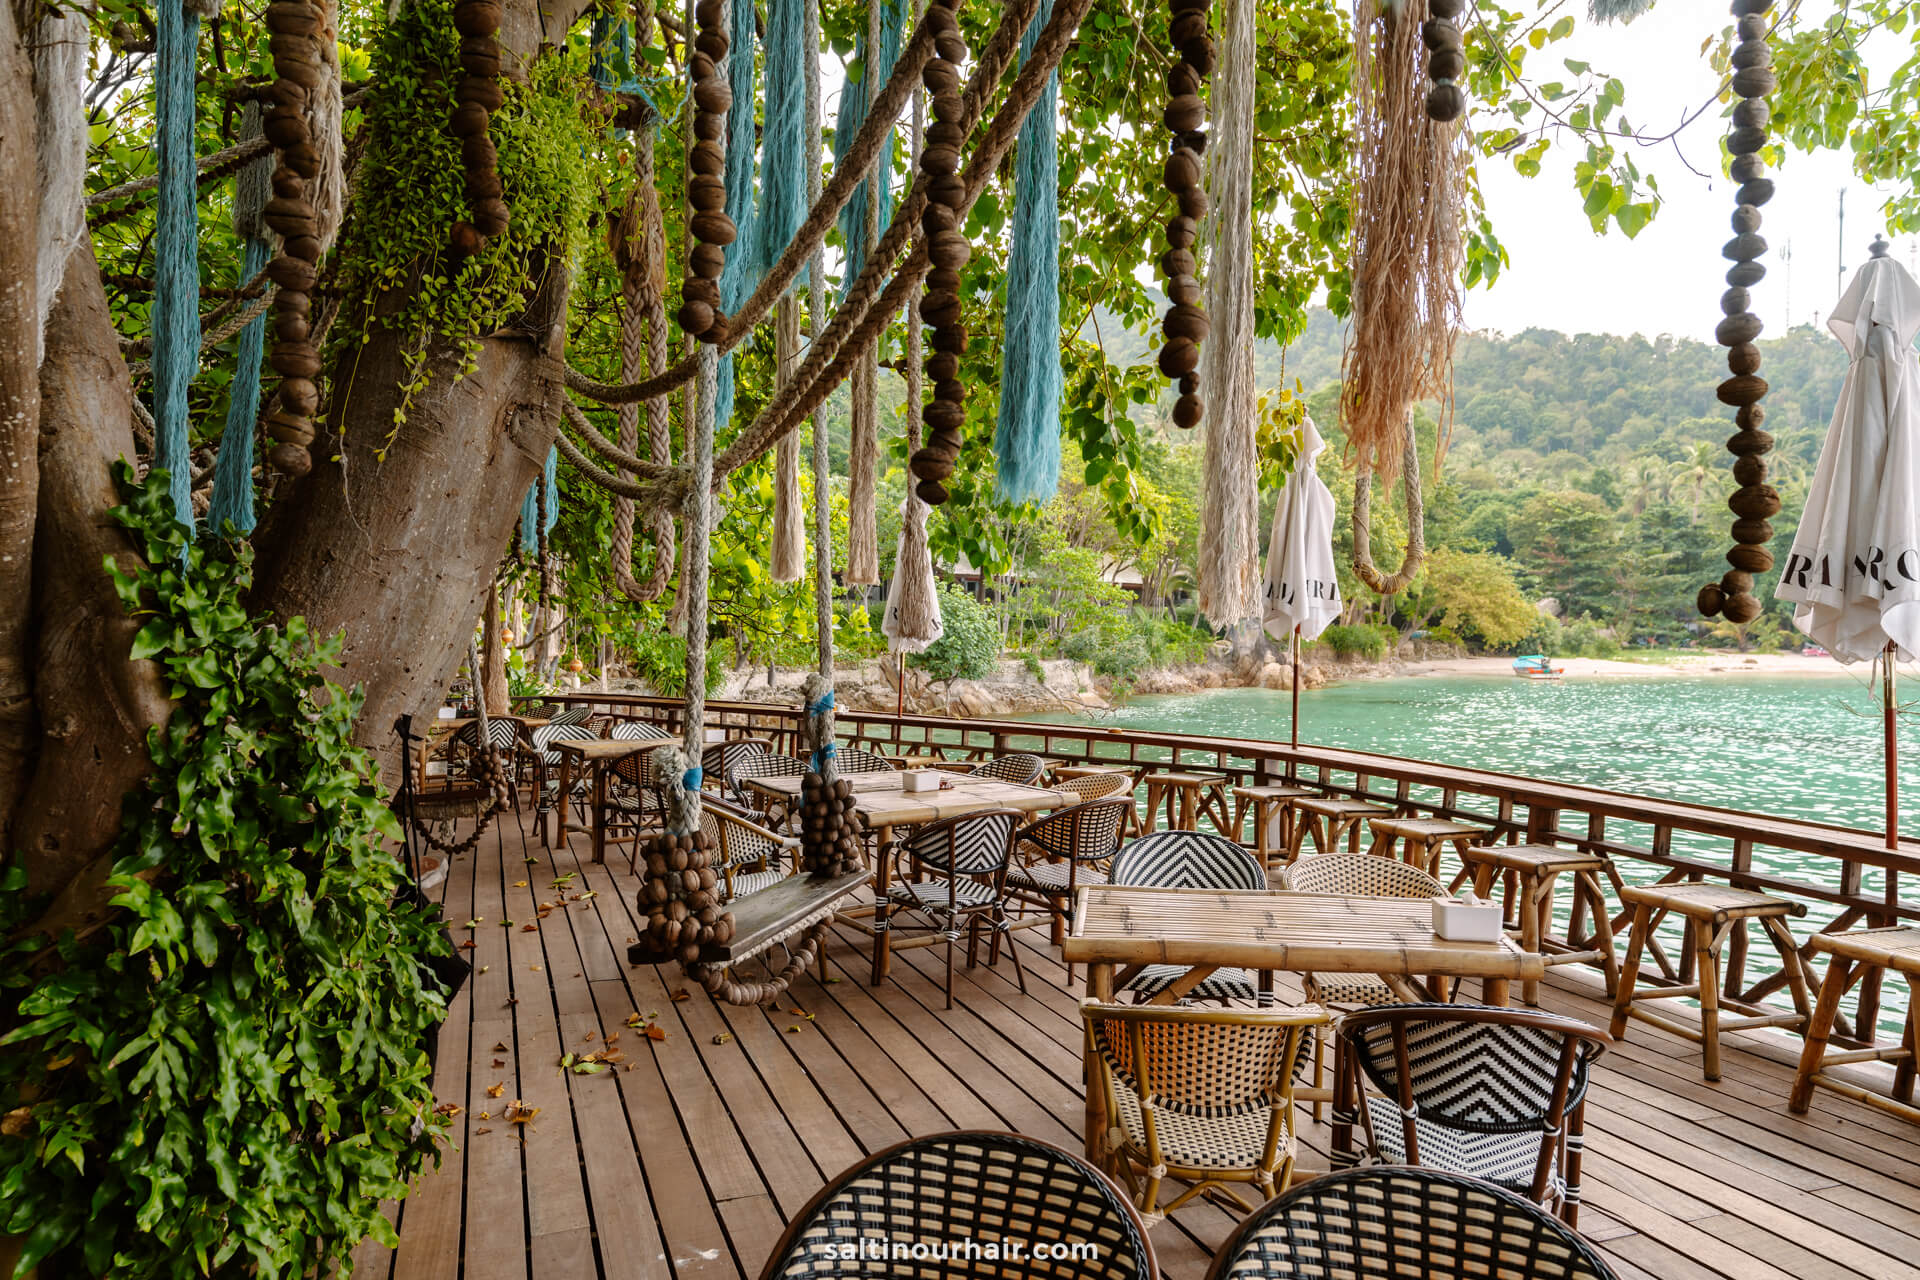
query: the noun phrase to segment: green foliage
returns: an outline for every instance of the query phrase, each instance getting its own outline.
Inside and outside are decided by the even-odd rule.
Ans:
[[[148,735],[153,774],[129,800],[110,881],[120,913],[99,943],[62,942],[55,971],[35,979],[21,963],[10,967],[20,1016],[0,1044],[0,1109],[22,1132],[0,1141],[0,1195],[6,1232],[27,1237],[23,1269],[46,1257],[41,1274],[141,1277],[323,1274],[366,1234],[394,1241],[378,1201],[402,1195],[439,1136],[423,1043],[446,1014],[442,993],[420,964],[445,941],[427,918],[393,901],[401,869],[386,845],[399,834],[374,782],[372,760],[350,740],[361,696],[326,683],[320,671],[339,660],[339,641],[315,641],[298,618],[281,628],[244,610],[252,557],[245,544],[185,543],[159,470],[138,487],[121,467],[125,505],[113,514],[143,542],[149,568],[113,575],[122,604],[141,624],[132,655],[158,662],[177,704],[169,723]]]
[[[1335,624],[1326,628],[1316,642],[1326,646],[1343,659],[1360,658],[1377,661],[1387,655],[1388,637],[1377,626]]]
[[[445,128],[461,73],[451,0],[421,0],[400,8],[381,34],[372,65],[380,88],[367,109],[370,143],[355,184],[356,198],[342,257],[343,323],[333,329],[335,344],[399,341],[406,352],[410,382],[395,414],[394,429],[404,426],[408,406],[427,383],[433,354],[451,342],[461,351],[460,377],[472,370],[482,339],[524,308],[541,274],[584,248],[592,190],[585,160],[602,122],[582,114],[583,52],[557,52],[534,61],[525,82],[502,76],[505,102],[489,119],[488,134],[498,150],[498,168],[512,217],[509,229],[471,257],[458,261],[449,248],[449,228],[469,217],[460,142]]]
[[[908,657],[908,665],[924,671],[932,680],[979,679],[991,673],[1000,650],[1000,636],[992,614],[965,590],[954,583],[946,583],[939,596],[943,628],[943,635],[925,651]]]
[[[1463,551],[1450,547],[1437,547],[1430,552],[1422,579],[1410,590],[1401,610],[1417,614],[1423,605],[1429,617],[1443,617],[1451,630],[1475,635],[1491,648],[1503,649],[1523,639],[1532,628],[1538,615],[1518,586],[1512,563],[1496,553]]]

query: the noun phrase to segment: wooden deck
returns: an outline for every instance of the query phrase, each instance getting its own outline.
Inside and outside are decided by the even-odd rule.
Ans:
[[[958,1127],[1010,1129],[1077,1149],[1083,1110],[1077,992],[1037,929],[1020,932],[1030,991],[1020,995],[1010,965],[956,972],[953,1011],[942,1009],[939,949],[898,952],[885,987],[867,986],[868,956],[849,929],[830,940],[828,986],[804,977],[776,1011],[720,1007],[671,968],[627,967],[635,883],[620,852],[593,867],[584,834],[550,852],[509,816],[454,865],[445,889],[446,913],[475,968],[441,1036],[437,1096],[460,1107],[443,1164],[398,1208],[399,1250],[362,1246],[355,1275],[383,1280],[538,1280],[756,1276],[784,1221],[829,1177],[864,1154],[909,1136]],[[1638,1023],[1601,1064],[1589,1106],[1583,1230],[1605,1250],[1623,1278],[1778,1280],[1920,1280],[1920,1131],[1822,1090],[1805,1120],[1785,1111],[1794,1041],[1729,1035],[1722,1084],[1701,1081],[1696,1046]],[[1152,1239],[1166,1276],[1197,1280],[1232,1221],[1220,1208],[1195,1203],[1153,1228]],[[1596,978],[1557,968],[1543,985],[1542,1006],[1605,1026]],[[561,1057],[608,1050],[622,1059],[595,1075],[563,1071]],[[1325,1169],[1326,1128],[1306,1125],[1302,1168]],[[515,1099],[539,1113],[522,1126],[505,1118]],[[629,1024],[657,1025],[658,1040]]]

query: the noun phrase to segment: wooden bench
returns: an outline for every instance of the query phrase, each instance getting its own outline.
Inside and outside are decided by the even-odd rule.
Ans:
[[[1807,913],[1803,904],[1744,889],[1714,883],[1665,881],[1651,885],[1622,887],[1620,897],[1634,911],[1630,943],[1614,1003],[1610,1034],[1623,1039],[1630,1016],[1702,1044],[1706,1080],[1720,1080],[1719,1036],[1722,1031],[1768,1027],[1804,1030],[1809,1022],[1808,990],[1799,952],[1783,920]],[[1776,1012],[1721,990],[1721,952],[1730,934],[1752,922],[1758,922],[1778,952],[1797,1013]],[[1684,917],[1687,944],[1678,981],[1635,991],[1642,954],[1661,918],[1670,912]],[[1635,1006],[1640,1001],[1694,997],[1700,1002],[1700,1023],[1693,1025]],[[1685,982],[1687,957],[1692,959],[1697,981]],[[1721,1008],[1732,1008],[1741,1017],[1723,1021]]]
[[[1437,818],[1399,817],[1376,817],[1368,820],[1375,840],[1369,850],[1371,854],[1388,857],[1395,856],[1439,879],[1439,862],[1447,845],[1451,844],[1464,864],[1469,846],[1486,843],[1493,835],[1487,829]]]
[[[727,944],[706,943],[701,949],[700,964],[726,966],[748,961],[772,946],[832,916],[842,900],[871,880],[871,872],[861,868],[827,880],[797,874],[737,899],[727,906],[734,918],[734,934]],[[665,964],[678,960],[675,951],[655,951],[643,940],[627,947],[630,965]]]
[[[1816,1085],[1912,1121],[1920,1122],[1920,1111],[1913,1102],[1916,1073],[1916,1022],[1913,996],[1920,983],[1920,927],[1906,926],[1813,935],[1807,948],[1831,957],[1807,1031],[1806,1041],[1789,1100],[1789,1109],[1796,1114],[1806,1114]],[[1903,1035],[1897,1045],[1877,1045],[1874,1027],[1858,1027],[1857,1034],[1867,1047],[1836,1052],[1827,1052],[1841,1001],[1850,989],[1868,975],[1878,976],[1888,969],[1907,976],[1910,990]],[[1888,1061],[1897,1063],[1890,1097],[1827,1073],[1829,1067],[1865,1061]]]
[[[1358,852],[1361,823],[1369,818],[1394,816],[1390,807],[1363,800],[1341,797],[1307,796],[1294,798],[1288,802],[1293,814],[1287,860],[1290,865],[1303,853],[1306,840],[1310,836],[1320,853],[1335,853],[1343,837],[1349,839],[1352,852]]]

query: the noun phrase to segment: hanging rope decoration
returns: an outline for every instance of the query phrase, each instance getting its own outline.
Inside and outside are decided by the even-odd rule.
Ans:
[[[958,460],[965,417],[965,388],[959,377],[959,358],[967,349],[968,334],[962,318],[959,271],[972,255],[958,213],[966,198],[965,184],[958,175],[960,148],[966,137],[965,108],[960,91],[961,67],[969,53],[952,10],[957,0],[933,0],[925,19],[935,38],[934,54],[922,71],[922,82],[932,96],[932,122],[928,127],[916,182],[928,195],[921,221],[931,263],[918,313],[931,330],[930,345],[935,353],[926,360],[926,374],[932,381],[932,396],[921,411],[929,439],[910,459],[918,497],[930,506],[942,505],[949,495],[945,484]]]
[[[861,820],[856,810],[850,781],[839,778],[835,760],[834,715],[835,698],[832,681],[817,672],[807,675],[802,687],[806,703],[805,732],[809,748],[810,770],[802,777],[800,815],[802,871],[816,878],[831,878],[850,873],[861,863]]]
[[[722,916],[715,887],[719,879],[711,863],[715,848],[701,828],[699,794],[701,771],[680,747],[662,747],[651,753],[664,812],[663,831],[649,838],[644,850],[644,873],[637,906],[646,914],[647,943],[655,952],[675,954],[684,966],[697,962],[702,944],[711,941],[722,946],[731,940],[734,926],[730,915]]]
[[[1465,64],[1462,35],[1455,21],[1464,6],[1464,0],[1428,0],[1429,20],[1422,26],[1422,39],[1429,52],[1427,69],[1431,84],[1425,103],[1428,119],[1446,124],[1457,119],[1466,111],[1466,96],[1458,81],[1464,72]]]
[[[1736,235],[1723,247],[1723,256],[1732,261],[1721,302],[1724,318],[1716,328],[1716,339],[1726,348],[1730,375],[1716,389],[1720,402],[1735,407],[1738,430],[1726,443],[1735,460],[1732,471],[1738,487],[1729,499],[1734,545],[1725,557],[1732,567],[1719,582],[1702,586],[1696,600],[1698,612],[1742,625],[1758,616],[1763,606],[1753,592],[1753,574],[1769,571],[1774,561],[1767,544],[1774,534],[1770,519],[1782,509],[1778,492],[1766,482],[1765,454],[1772,449],[1773,437],[1761,429],[1768,383],[1758,373],[1762,360],[1755,341],[1764,326],[1750,308],[1750,288],[1766,275],[1758,260],[1766,251],[1759,209],[1775,190],[1758,153],[1767,142],[1770,111],[1766,98],[1776,87],[1767,38],[1772,0],[1733,0],[1738,41],[1731,55],[1733,93],[1739,98],[1727,140],[1733,177],[1740,182],[1731,226]]]
[[[490,116],[505,100],[498,79],[501,67],[501,50],[497,38],[502,12],[499,0],[458,0],[453,9],[454,26],[461,38],[459,57],[465,74],[456,89],[456,105],[450,116],[450,131],[461,140],[466,192],[472,218],[455,222],[450,233],[450,247],[457,260],[470,257],[508,229],[510,217],[498,171],[497,150],[488,133]]]
[[[266,418],[267,432],[276,442],[268,454],[269,464],[279,473],[297,478],[310,471],[313,418],[319,407],[320,358],[310,331],[311,294],[317,280],[317,263],[323,251],[312,186],[321,173],[321,157],[315,145],[307,109],[326,75],[316,37],[324,29],[320,7],[303,0],[275,0],[264,13],[277,80],[267,92],[271,105],[262,126],[279,157],[271,178],[273,196],[265,205],[265,223],[282,237],[281,253],[266,266],[269,278],[280,288],[274,299],[274,337],[268,363],[281,378],[277,391],[277,407]]]
[[[1209,30],[1209,0],[1172,0],[1169,38],[1178,56],[1165,79],[1170,100],[1162,118],[1172,134],[1171,150],[1164,167],[1163,182],[1177,202],[1177,211],[1166,224],[1162,269],[1169,305],[1162,322],[1164,341],[1157,361],[1164,376],[1177,381],[1179,394],[1172,413],[1175,426],[1191,430],[1204,418],[1204,402],[1198,393],[1200,348],[1210,329],[1193,249],[1208,208],[1201,157],[1206,147],[1206,108],[1201,94],[1214,63],[1214,46]]]
[[[739,232],[726,211],[726,127],[733,94],[719,64],[728,52],[726,0],[700,0],[694,11],[699,30],[689,65],[694,106],[693,130],[696,141],[689,153],[688,198],[693,210],[689,223],[691,248],[678,319],[684,331],[698,341],[716,345],[726,336],[727,324],[720,303],[719,280],[727,264],[726,247],[734,243]]]

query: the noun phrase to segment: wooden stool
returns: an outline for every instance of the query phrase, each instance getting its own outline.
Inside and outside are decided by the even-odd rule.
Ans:
[[[1287,864],[1296,860],[1304,850],[1305,841],[1310,834],[1320,853],[1335,853],[1342,838],[1349,838],[1351,850],[1357,854],[1362,821],[1372,818],[1394,816],[1391,808],[1363,800],[1326,796],[1293,797],[1288,803],[1293,812],[1293,824],[1288,847]]]
[[[1906,926],[1813,935],[1808,949],[1832,956],[1807,1030],[1806,1041],[1788,1104],[1795,1115],[1808,1112],[1814,1086],[1823,1087],[1911,1121],[1920,1122],[1920,1109],[1914,1105],[1917,1045],[1914,993],[1920,986],[1920,927]],[[1877,1045],[1874,1027],[1855,1027],[1855,1033],[1867,1047],[1832,1053],[1825,1052],[1841,1002],[1848,990],[1862,979],[1889,969],[1905,975],[1909,981],[1909,1003],[1902,1037],[1897,1046]],[[1860,1061],[1896,1061],[1891,1098],[1827,1074],[1825,1068]]]
[[[1255,819],[1254,852],[1264,869],[1273,870],[1274,855],[1284,853],[1290,845],[1291,813],[1286,802],[1291,799],[1316,795],[1311,789],[1289,785],[1247,785],[1231,787],[1230,793],[1234,800],[1231,836],[1237,841],[1241,841],[1246,816],[1251,810]]]
[[[1720,1080],[1719,1037],[1721,1031],[1773,1026],[1804,1030],[1809,1022],[1808,990],[1798,950],[1783,919],[1805,915],[1805,905],[1726,885],[1698,882],[1663,882],[1645,886],[1623,886],[1618,892],[1634,913],[1629,947],[1615,999],[1610,1033],[1622,1039],[1630,1016],[1703,1044],[1705,1079]],[[1769,1012],[1754,1002],[1722,993],[1720,953],[1731,932],[1757,920],[1779,955],[1797,1013]],[[1670,911],[1686,917],[1687,947],[1674,983],[1635,992],[1641,956],[1661,918]],[[1696,1026],[1636,1007],[1634,1002],[1695,996],[1700,1002],[1701,1022]],[[1720,1012],[1723,1005],[1744,1016],[1723,1021]],[[1698,981],[1686,982],[1689,957]]]
[[[1616,995],[1619,984],[1619,970],[1610,915],[1599,875],[1613,872],[1606,856],[1546,845],[1470,846],[1460,854],[1474,876],[1474,892],[1482,898],[1490,898],[1496,876],[1504,882],[1507,927],[1523,950],[1541,954],[1547,966],[1598,961],[1602,965],[1608,997]],[[1572,876],[1573,900],[1565,939],[1550,937],[1556,879],[1563,872]],[[1522,1000],[1529,1005],[1538,1004],[1538,981],[1526,980],[1522,987]],[[1591,914],[1594,936],[1581,936],[1582,916]]]
[[[1150,773],[1146,776],[1145,812],[1142,835],[1155,830],[1159,809],[1164,808],[1169,829],[1196,830],[1199,816],[1211,816],[1217,829],[1224,834],[1231,830],[1225,802],[1225,778],[1215,775],[1170,771]]]
[[[1464,865],[1468,847],[1491,839],[1493,834],[1485,829],[1436,818],[1413,818],[1385,817],[1368,820],[1375,839],[1368,852],[1376,856],[1396,857],[1396,845],[1401,846],[1401,859],[1439,879],[1439,863],[1446,845],[1451,843]]]

